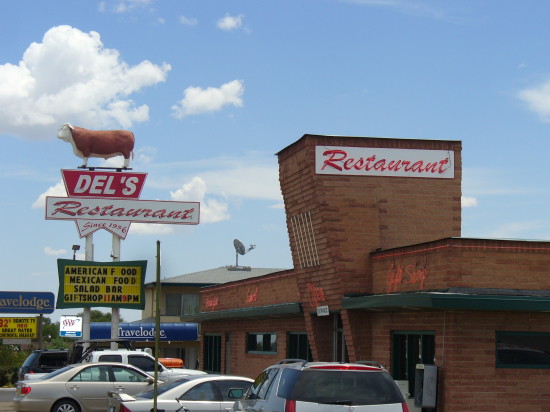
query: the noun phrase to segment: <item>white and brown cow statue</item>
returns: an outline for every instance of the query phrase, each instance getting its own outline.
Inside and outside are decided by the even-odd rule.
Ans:
[[[84,160],[82,167],[87,167],[87,162],[89,157],[96,157],[106,159],[121,155],[125,158],[123,168],[128,168],[131,155],[133,158],[133,151],[135,142],[134,133],[124,130],[89,130],[66,123],[60,127],[57,136],[61,140],[71,143],[74,154]]]

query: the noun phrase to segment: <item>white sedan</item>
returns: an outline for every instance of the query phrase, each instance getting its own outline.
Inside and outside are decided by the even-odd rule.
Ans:
[[[67,366],[45,375],[40,379],[16,382],[16,394],[13,400],[13,404],[16,412],[105,412],[108,406],[107,399],[108,392],[120,392],[135,394],[153,387],[154,378],[134,366],[117,363],[86,363]]]
[[[253,380],[245,377],[226,375],[192,375],[164,383],[157,386],[157,410],[167,412],[185,411],[216,412],[230,410],[236,400],[241,398],[243,394],[252,384]],[[109,393],[109,405],[108,412],[149,412],[153,410],[154,402],[154,391],[152,389],[133,396],[127,394],[114,392]]]

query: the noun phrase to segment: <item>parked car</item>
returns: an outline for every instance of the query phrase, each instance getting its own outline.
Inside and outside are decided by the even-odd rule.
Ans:
[[[257,412],[261,411],[280,412],[346,412],[352,410],[356,412],[410,412],[397,385],[390,375],[380,364],[368,363],[309,362],[300,360],[283,360],[277,364],[265,369],[256,379],[243,398],[234,404],[233,411]]]
[[[18,380],[22,380],[25,379],[25,374],[46,374],[63,367],[68,364],[68,356],[69,358],[68,350],[64,349],[53,349],[49,350],[45,349],[39,349],[31,352],[18,371]]]
[[[129,394],[134,394],[153,387],[154,378],[133,366],[116,363],[71,364],[46,375],[39,379],[26,381],[19,381],[16,385],[16,390],[13,404],[16,412],[103,412],[107,411],[107,392],[123,392]]]
[[[92,352],[82,361],[91,363],[100,362],[119,362],[135,366],[153,376],[155,365],[155,358],[149,354],[143,351],[137,350],[127,351],[129,350],[105,350]],[[157,366],[158,379],[166,381],[176,379],[180,377],[191,375],[205,375],[206,372],[194,369],[180,368],[170,368],[166,367],[158,361]]]
[[[228,411],[237,399],[241,397],[251,385],[253,380],[245,377],[226,375],[194,375],[168,382],[157,386],[157,410],[166,412],[187,411],[215,412]],[[114,392],[109,393],[109,405],[108,412],[149,412],[153,410],[154,402],[154,393],[152,389],[132,396],[124,393]]]
[[[116,350],[102,350],[87,352],[84,358],[79,362],[86,363],[109,362],[118,362],[132,365],[140,369],[153,376],[155,365],[155,358],[145,351],[139,350],[133,350],[120,349]],[[159,362],[157,368],[158,379],[166,381],[189,375],[203,375],[207,372],[193,369],[179,368],[168,368]],[[25,374],[24,379],[28,380],[41,378],[43,375],[37,373],[33,374]]]
[[[66,349],[38,349],[31,352],[18,371],[18,380],[42,378],[42,376],[67,365],[81,362],[84,356],[87,356],[89,352],[98,350],[103,346],[112,344],[110,342],[115,342],[129,350],[133,350],[132,342],[128,340],[118,339],[100,339],[96,340],[83,340],[75,341],[70,350]]]

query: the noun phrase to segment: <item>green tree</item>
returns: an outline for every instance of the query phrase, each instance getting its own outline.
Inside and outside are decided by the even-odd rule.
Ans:
[[[90,313],[90,321],[93,322],[111,322],[111,313],[104,313],[99,310],[91,310]],[[80,312],[75,316],[82,317],[84,312]],[[120,318],[119,322],[123,322],[123,318]]]

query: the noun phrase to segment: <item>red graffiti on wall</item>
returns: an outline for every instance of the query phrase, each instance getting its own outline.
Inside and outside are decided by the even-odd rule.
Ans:
[[[427,276],[427,267],[423,266],[413,265],[403,266],[392,263],[389,268],[387,275],[387,294],[397,290],[400,285],[411,284],[420,284],[420,288],[424,289],[424,282]]]
[[[319,302],[326,302],[327,300],[324,290],[322,287],[318,287],[311,283],[308,283],[309,302],[312,307],[316,307],[319,306]]]
[[[257,301],[258,288],[256,287],[253,293],[252,294],[249,287],[247,290],[246,303],[252,303]]]
[[[206,298],[206,303],[205,301],[207,308],[213,310],[218,306],[219,302],[219,297],[217,296],[213,296],[215,297]]]

